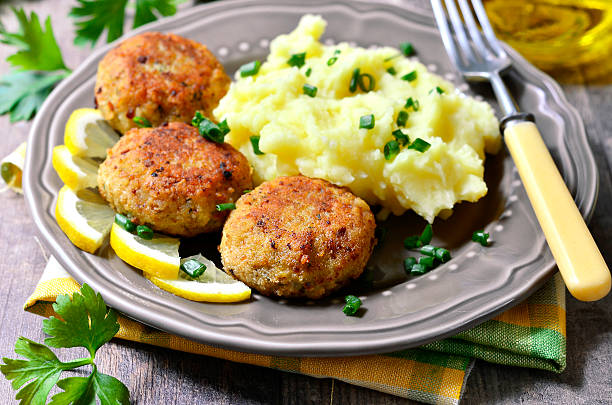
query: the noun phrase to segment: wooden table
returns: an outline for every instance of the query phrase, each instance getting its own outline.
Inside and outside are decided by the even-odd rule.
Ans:
[[[119,340],[115,340],[100,350],[98,358],[101,371],[117,377],[127,385],[134,404],[192,404],[196,403],[239,404],[282,403],[287,404],[398,404],[412,403],[406,400],[329,379],[319,379],[194,355]],[[567,370],[559,375],[543,371],[501,366],[478,361],[468,381],[463,403],[507,403],[608,404],[612,402],[612,295],[596,303],[581,303],[569,297],[567,301],[567,355]],[[0,285],[0,356],[14,357],[13,345],[19,335],[42,342],[41,318],[23,311],[22,305],[33,290],[44,267],[48,253],[38,241],[37,232],[21,196],[8,191],[0,194],[0,271],[4,280]],[[599,198],[590,228],[607,262],[612,262],[612,85],[565,85],[564,89],[569,100],[582,113],[600,174]],[[66,15],[72,3],[64,0],[47,0],[39,2],[16,1],[11,3],[37,12],[41,18],[51,15],[56,36],[68,66],[74,68],[91,52],[73,45],[73,28]],[[0,144],[0,156],[6,155],[27,137],[30,123],[10,124],[7,115],[0,118],[3,135]],[[0,404],[17,403],[13,399],[15,394],[7,380],[0,378]],[[0,5],[2,20],[11,31],[16,22],[7,4]],[[4,60],[13,50],[3,44],[0,48],[0,74],[7,73],[8,67]],[[427,7],[427,2],[420,0],[420,7]]]

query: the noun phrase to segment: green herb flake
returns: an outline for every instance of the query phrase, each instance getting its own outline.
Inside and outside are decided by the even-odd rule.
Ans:
[[[122,228],[128,232],[133,233],[136,231],[136,224],[129,220],[127,216],[117,213],[115,215],[114,222]]]
[[[362,301],[357,297],[353,295],[347,295],[345,298],[345,306],[344,306],[342,311],[348,316],[352,316],[356,315],[359,309],[362,304]]]
[[[235,203],[224,203],[220,204],[217,204],[216,206],[216,210],[219,211],[234,210],[236,207]]]
[[[211,141],[218,143],[223,143],[226,132],[229,128],[226,123],[221,127],[213,122],[207,118],[202,116],[201,113],[198,117],[199,111],[192,121],[192,124],[199,122],[198,126],[198,130],[201,136]]]
[[[255,155],[264,155],[265,153],[260,150],[259,145],[260,140],[260,136],[254,135],[249,138]]]
[[[199,277],[204,273],[207,268],[206,265],[195,259],[190,259],[185,261],[180,265],[180,269],[190,277],[194,279]]]
[[[390,67],[386,69],[387,72],[392,75],[395,76],[397,73],[396,69],[394,67]]]
[[[413,266],[416,264],[417,264],[417,259],[413,257],[408,257],[404,259],[403,264],[404,269],[407,274],[410,274],[411,271]]]
[[[430,148],[431,144],[430,144],[426,141],[420,138],[416,138],[408,147],[408,149],[412,149],[422,153],[426,151]]]
[[[256,60],[243,65],[239,68],[240,76],[243,77],[253,76],[258,73],[261,67],[261,62],[257,60]]]
[[[304,53],[292,54],[291,56],[288,60],[287,63],[289,66],[301,68],[305,63],[306,52],[302,52]]]
[[[349,92],[354,93],[357,89],[359,83],[360,69],[356,67],[353,71],[351,79],[349,85]]]
[[[400,129],[398,129],[394,131],[393,130],[392,134],[396,140],[401,146],[405,146],[409,144],[409,137],[403,133]]]
[[[405,248],[408,249],[414,249],[419,247],[423,245],[419,237],[419,236],[414,235],[416,236],[410,236],[405,238],[403,242]]]
[[[146,118],[141,116],[135,116],[132,120],[138,127],[143,128],[148,128],[152,127],[152,125],[150,121]]]
[[[384,146],[384,156],[387,161],[391,160],[392,159],[398,154],[399,154],[400,148],[399,143],[395,140],[394,140],[387,142]]]
[[[401,77],[401,79],[407,81],[411,82],[417,79],[417,72],[418,71],[414,70],[410,72]]]
[[[408,112],[401,110],[398,114],[396,121],[397,126],[400,127],[405,127],[409,116]]]
[[[361,117],[360,118],[359,128],[362,129],[373,129],[375,126],[375,119],[374,114],[368,114],[370,115],[365,115]]]
[[[303,90],[304,94],[314,98],[316,95],[318,90],[317,87],[309,84],[304,84],[303,86]]]
[[[415,54],[415,51],[413,46],[412,43],[408,42],[404,42],[399,45],[400,50],[401,50],[403,55],[406,56],[411,56]]]
[[[136,228],[136,234],[141,238],[145,240],[152,240],[154,236],[154,234],[153,230],[149,227],[145,225],[138,225]]]
[[[309,67],[306,71],[305,74],[306,77],[310,77],[310,76],[312,72],[312,68]]]
[[[489,244],[488,237],[489,239],[489,233],[486,233],[482,230],[478,230],[480,231],[475,231],[472,235],[472,241],[479,243],[483,246],[488,246]]]
[[[419,237],[419,239],[422,245],[426,245],[430,243],[433,237],[433,230],[431,224],[427,224],[426,226]]]

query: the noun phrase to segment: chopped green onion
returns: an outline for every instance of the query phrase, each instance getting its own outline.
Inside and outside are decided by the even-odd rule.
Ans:
[[[197,260],[193,259],[189,259],[180,265],[180,269],[192,278],[197,278],[201,276],[205,271],[207,269],[206,265]]]
[[[243,77],[253,76],[257,74],[259,71],[261,66],[261,62],[257,60],[256,60],[243,65],[239,68],[240,76]]]
[[[438,247],[438,248],[435,249],[434,256],[437,259],[441,262],[444,263],[450,260],[451,259],[451,255],[448,249]]]
[[[422,244],[422,245],[426,245],[430,243],[433,237],[433,232],[431,224],[427,224],[426,226],[419,237],[419,239]]]
[[[356,314],[362,303],[362,301],[357,297],[353,295],[347,295],[345,298],[346,305],[344,306],[342,311],[348,316],[352,316]]]
[[[252,189],[246,189],[241,193],[246,194],[247,194],[253,191]]]
[[[421,247],[420,252],[425,255],[428,256],[432,256],[432,258],[435,254],[436,247],[431,245],[425,245]]]
[[[420,138],[416,138],[408,147],[408,149],[412,149],[416,150],[420,152],[424,152],[428,150],[429,149],[431,145],[426,141]]]
[[[349,90],[352,94],[353,93],[357,90],[358,82],[359,82],[360,70],[359,68],[355,68],[352,75],[349,86]]]
[[[310,77],[310,76],[312,72],[312,68],[309,67],[306,71],[305,74],[306,77]]]
[[[304,53],[292,54],[291,56],[288,60],[287,63],[289,66],[301,68],[305,63],[306,52],[302,52]]]
[[[423,245],[419,237],[419,236],[414,235],[416,236],[410,236],[405,238],[403,243],[405,248],[408,249],[414,249]]]
[[[236,207],[235,203],[221,203],[223,204],[218,204],[216,205],[216,209],[217,211],[234,210]]]
[[[133,121],[138,127],[143,128],[148,128],[152,127],[152,125],[150,121],[146,118],[141,116],[135,116],[133,119]]]
[[[153,230],[149,227],[145,225],[138,225],[136,228],[136,232],[139,237],[146,240],[150,240],[153,239],[154,234]]]
[[[400,150],[399,143],[395,140],[394,140],[387,142],[384,146],[384,155],[386,160],[390,160],[398,154]]]
[[[338,57],[336,56],[334,56],[332,57],[327,60],[327,65],[329,66],[333,66],[331,65],[335,64],[338,59]]]
[[[303,87],[303,93],[311,97],[315,97],[317,93],[317,87],[309,84],[304,84]]]
[[[405,127],[407,120],[409,116],[407,112],[403,110],[399,112],[396,121],[396,125],[397,123],[398,127]]]
[[[434,92],[434,89],[439,95],[440,93],[440,95],[444,93],[444,91],[441,87],[437,86],[435,88],[430,90],[428,94],[430,94]]]
[[[334,55],[339,55],[341,52],[341,50],[337,49],[334,51]]]
[[[230,131],[230,129],[227,123],[227,121],[225,118],[223,121],[219,122],[218,127],[224,135],[228,134]]]
[[[417,72],[418,71],[414,70],[410,72],[401,77],[401,79],[407,81],[411,81],[409,82],[416,80],[417,76]]]
[[[203,115],[200,111],[196,111],[196,112],[191,122],[192,126],[198,128],[200,124],[205,117]]]
[[[392,134],[400,145],[402,146],[406,146],[409,142],[409,137],[403,133],[400,129],[398,129],[394,131],[393,130]]]
[[[375,125],[375,118],[373,114],[368,114],[370,115],[365,115],[361,117],[360,116],[360,121],[359,128],[362,129],[373,129]]]
[[[405,43],[401,43],[399,46],[402,52],[405,56],[411,56],[415,53],[413,45],[409,42],[403,42]]]
[[[375,81],[374,77],[370,74],[364,73],[366,74],[360,74],[358,78],[358,83],[361,90],[366,92],[374,90],[375,86]],[[364,77],[368,77],[368,85],[367,88],[364,82]]]
[[[397,72],[395,68],[393,67],[389,67],[386,71],[390,74],[394,76],[398,73]]]
[[[409,274],[411,271],[412,267],[416,264],[417,264],[417,260],[413,257],[407,257],[409,258],[404,259],[403,263],[405,272]]]
[[[213,122],[207,118],[203,117],[198,127],[199,133],[205,138],[211,141],[218,143],[223,143],[225,135],[225,128],[229,129],[226,122],[223,129]]]
[[[417,276],[425,274],[428,270],[423,264],[419,263],[412,265],[412,267],[410,273],[411,276]]]
[[[489,244],[488,240],[489,236],[489,233],[486,233],[482,230],[478,231],[475,231],[472,235],[472,240],[475,242],[479,243],[483,246],[488,246]]]
[[[114,221],[117,224],[122,228],[131,233],[133,233],[136,229],[136,224],[135,224],[127,218],[128,217],[121,214],[117,213],[116,213]]]
[[[260,150],[259,146],[260,136],[259,136],[253,135],[255,136],[250,136],[250,141],[255,155],[264,155],[265,153]]]
[[[429,271],[429,269],[433,269],[435,266],[435,258],[430,256],[423,256],[419,258],[418,264],[420,264],[427,268]]]

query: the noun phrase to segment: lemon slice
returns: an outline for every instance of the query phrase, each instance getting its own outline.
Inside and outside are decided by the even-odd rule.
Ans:
[[[65,128],[64,142],[69,151],[76,156],[95,158],[106,158],[107,148],[111,148],[119,139],[119,136],[104,119],[99,110],[84,108],[75,110],[69,118]]]
[[[215,302],[237,302],[249,299],[251,294],[251,289],[243,283],[231,277],[221,270],[217,268],[213,262],[200,255],[196,255],[182,260],[183,261],[193,259],[197,260],[206,265],[206,269],[203,275],[196,279],[192,279],[181,271],[178,279],[167,279],[146,275],[148,279],[160,288],[171,293],[186,299],[194,301]]]
[[[125,230],[115,223],[113,223],[110,236],[110,244],[119,258],[131,265],[150,275],[167,279],[177,278],[179,273],[180,259],[178,251],[180,240],[176,238],[155,234],[152,240],[146,240]]]
[[[111,228],[114,217],[114,212],[99,195],[97,192],[87,189],[80,190],[76,192],[64,185],[59,191],[55,214],[58,224],[74,245],[81,249],[90,253],[94,253],[103,243]]]
[[[60,145],[53,148],[52,160],[52,164],[62,181],[73,190],[77,190],[97,186],[97,173],[99,164],[91,159],[72,155],[69,149],[64,145]]]
[[[26,142],[23,142],[17,149],[3,159],[0,164],[1,176],[9,188],[19,193],[22,193],[22,172],[25,161],[26,147]]]

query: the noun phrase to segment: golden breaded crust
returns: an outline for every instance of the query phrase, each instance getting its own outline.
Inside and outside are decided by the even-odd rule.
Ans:
[[[154,126],[173,121],[190,122],[196,111],[201,111],[205,116],[212,117],[212,111],[229,88],[230,80],[222,66],[205,46],[194,41],[172,34],[166,34],[155,32],[147,32],[125,40],[115,48],[108,52],[99,64],[95,89],[95,101],[104,117],[116,129],[122,133],[136,126],[131,119],[136,116],[146,117]]]
[[[236,209],[231,213],[223,229],[220,251],[225,271],[265,295],[276,295],[282,297],[304,297],[318,299],[340,288],[361,274],[372,252],[375,242],[375,219],[368,205],[345,189],[333,185],[327,181],[300,176],[283,177],[264,183],[238,200]]]
[[[228,211],[218,212],[215,208],[216,204],[236,201],[245,190],[252,188],[251,169],[245,157],[228,144],[218,144],[207,140],[200,136],[196,128],[186,124],[175,122],[162,127],[129,130],[108,153],[106,160],[101,164],[98,173],[98,186],[101,194],[117,212],[127,215],[137,224],[147,224],[157,231],[180,236],[191,236],[219,229],[228,215]]]

